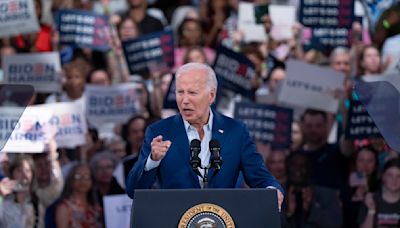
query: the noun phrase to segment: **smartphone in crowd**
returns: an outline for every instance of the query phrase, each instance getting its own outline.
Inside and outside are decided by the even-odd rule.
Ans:
[[[349,183],[350,187],[352,187],[367,186],[368,184],[367,178],[365,174],[366,173],[361,172],[353,172],[350,174]]]
[[[255,5],[254,8],[254,14],[256,21],[257,24],[263,24],[262,17],[269,14],[269,8],[268,4],[262,4],[260,5]]]

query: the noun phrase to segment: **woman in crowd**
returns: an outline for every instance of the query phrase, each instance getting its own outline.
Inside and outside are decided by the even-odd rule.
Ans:
[[[385,165],[382,175],[382,183],[381,190],[374,193],[368,193],[365,198],[364,205],[361,209],[359,219],[360,224],[361,224],[360,228],[379,227],[392,228],[399,227],[400,223],[400,159],[396,158],[388,161]]]
[[[370,45],[364,47],[359,56],[358,63],[358,71],[357,75],[360,77],[364,75],[380,74],[382,71],[382,64],[381,60],[380,51],[374,46]]]
[[[73,62],[64,66],[65,73],[64,92],[60,95],[52,95],[47,98],[46,103],[62,102],[77,101],[83,104],[84,102],[83,95],[86,82],[86,76],[87,74],[80,63],[76,62]]]
[[[348,227],[353,227],[357,225],[356,221],[354,219],[358,214],[359,210],[365,199],[365,195],[369,192],[375,192],[379,188],[378,181],[378,155],[376,151],[370,146],[364,146],[357,150],[353,157],[352,171],[350,172],[348,186],[350,186],[349,192],[345,201],[344,208],[345,222]]]
[[[204,43],[204,39],[205,35],[202,29],[201,22],[199,19],[185,18],[181,24],[178,29],[178,46],[175,50],[175,69],[182,65],[185,57],[191,48],[196,47],[201,47],[203,53],[204,53],[207,62],[212,63],[215,57],[215,53],[213,49],[207,47],[203,47]]]
[[[111,85],[111,79],[109,74],[106,69],[98,68],[99,69],[94,69],[90,72],[89,73],[87,79],[87,83],[94,85],[108,86]]]
[[[107,195],[124,194],[125,192],[113,176],[113,172],[118,162],[118,158],[113,154],[109,152],[105,151],[105,152],[98,153],[91,158],[90,165],[91,169],[94,174],[95,182],[96,187],[97,185],[97,192],[96,190],[98,200],[100,205],[104,207],[103,202],[103,196]]]
[[[204,48],[200,46],[194,46],[187,49],[184,56],[183,57],[183,64],[190,63],[188,62],[206,63],[210,63],[207,61],[207,57]]]
[[[56,211],[56,225],[58,228],[77,227],[103,227],[102,222],[102,211],[94,191],[94,179],[92,174],[88,165],[80,163],[74,166],[70,171],[66,179],[64,188],[59,200],[59,202]]]
[[[0,227],[8,228],[21,227],[27,227],[25,228],[36,227],[38,224],[38,204],[36,195],[32,192],[32,184],[34,176],[34,171],[32,158],[28,156],[17,156],[10,165],[9,169],[10,177],[13,182],[12,187],[12,193],[6,196],[0,204]]]
[[[281,185],[282,186],[286,186],[287,179],[286,170],[286,163],[285,165],[286,159],[286,151],[283,149],[272,149],[265,161],[267,167],[273,176],[278,180]]]
[[[299,150],[303,143],[303,134],[301,130],[301,127],[299,121],[293,121],[292,126],[292,132],[291,137],[292,141],[291,143],[290,150],[291,152],[295,152]]]

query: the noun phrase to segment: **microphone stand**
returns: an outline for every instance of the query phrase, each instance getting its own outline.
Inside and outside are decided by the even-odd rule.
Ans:
[[[203,184],[203,188],[208,188],[208,169],[209,169],[207,166],[203,168],[204,170]]]
[[[208,166],[204,167],[201,168],[204,169],[203,184],[203,188],[208,188],[208,171],[210,167]]]
[[[208,188],[208,172],[211,167],[210,166],[209,164],[208,166],[202,167],[204,166],[197,167],[204,170],[204,175],[202,175],[199,171],[195,171],[195,169],[193,169],[198,176],[202,178],[203,182],[203,188]]]

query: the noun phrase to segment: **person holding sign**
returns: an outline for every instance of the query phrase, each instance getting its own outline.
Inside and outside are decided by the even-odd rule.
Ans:
[[[208,65],[197,63],[188,63],[179,68],[176,74],[176,97],[179,114],[152,124],[147,128],[143,145],[137,162],[128,175],[126,190],[128,195],[133,198],[135,189],[144,189],[151,188],[157,177],[161,188],[166,189],[201,188],[234,188],[241,170],[247,183],[251,188],[272,188],[277,189],[279,207],[283,200],[283,189],[275,178],[270,173],[265,166],[261,156],[257,151],[244,124],[235,120],[222,115],[210,107],[215,100],[217,89],[217,80],[214,72]],[[210,156],[209,147],[213,154],[211,160],[219,156],[220,163],[209,170],[209,181],[205,182],[196,173],[204,175],[204,169],[199,168],[209,166]],[[190,165],[196,156],[199,162],[198,166]],[[193,144],[197,139],[198,145],[194,149]],[[192,157],[194,151],[197,155]]]

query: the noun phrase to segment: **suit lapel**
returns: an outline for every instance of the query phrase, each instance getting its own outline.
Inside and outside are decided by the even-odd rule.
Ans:
[[[189,166],[190,158],[190,151],[189,142],[183,122],[182,116],[179,114],[177,114],[174,119],[175,125],[175,129],[173,130],[175,133],[175,140],[173,140],[177,143],[178,147],[178,152],[182,157],[185,163],[184,168],[189,168],[192,178],[192,182],[196,187],[200,188],[199,180],[197,174],[192,170],[190,164]]]
[[[220,144],[221,148],[224,147],[221,145],[223,145],[225,137],[224,136],[224,122],[221,114],[213,110],[212,110],[214,116],[212,130],[212,139],[216,139]],[[209,181],[211,185],[210,188],[212,185],[211,181],[212,182],[214,178],[212,178],[212,177],[214,173],[214,169],[210,169],[209,173],[208,174]],[[211,160],[211,155],[210,157],[210,162]]]

